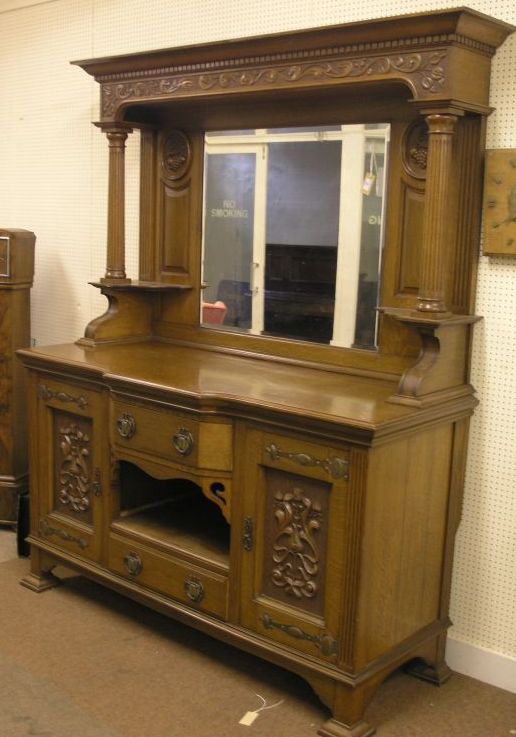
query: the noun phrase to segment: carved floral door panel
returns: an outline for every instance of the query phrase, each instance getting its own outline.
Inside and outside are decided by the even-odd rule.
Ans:
[[[346,561],[349,545],[346,504],[349,470],[349,454],[347,449],[336,449],[294,438],[250,430],[246,439],[245,497],[242,513],[243,538],[242,589],[241,612],[242,623],[269,638],[314,656],[333,661],[343,659],[339,638],[340,621],[346,572],[331,561]]]
[[[40,499],[40,506],[34,519],[36,527],[35,534],[53,545],[91,560],[99,560],[101,552],[101,506],[103,487],[107,480],[104,472],[106,451],[101,442],[102,428],[107,426],[102,392],[40,376],[37,383],[39,439],[40,444],[36,451],[36,475],[40,488],[48,490]]]

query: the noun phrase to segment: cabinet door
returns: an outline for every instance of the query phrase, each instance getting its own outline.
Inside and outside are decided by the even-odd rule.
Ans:
[[[349,532],[347,520],[346,493],[348,484],[349,454],[345,448],[337,449],[291,437],[250,430],[246,436],[245,469],[243,476],[244,499],[242,521],[241,618],[242,624],[276,641],[311,655],[332,661],[340,659],[341,651],[338,640],[343,617],[345,580],[350,578]]]
[[[107,478],[104,472],[108,443],[102,444],[102,434],[107,432],[107,414],[102,392],[78,384],[37,376],[35,390],[37,432],[32,447],[32,493],[34,509],[33,520],[33,534],[70,553],[92,560],[99,560],[101,553],[102,508],[101,503],[103,485]]]

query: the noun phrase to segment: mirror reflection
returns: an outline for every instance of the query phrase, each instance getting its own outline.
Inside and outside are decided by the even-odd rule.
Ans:
[[[207,133],[205,137],[202,324],[217,329],[368,349],[376,348],[379,279],[383,234],[385,177],[389,136],[389,124],[269,129]]]

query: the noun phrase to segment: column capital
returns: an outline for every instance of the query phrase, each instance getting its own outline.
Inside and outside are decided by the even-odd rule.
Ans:
[[[458,119],[457,115],[438,113],[432,113],[425,116],[425,118],[430,134],[445,134],[450,135],[454,133],[456,124]]]
[[[109,122],[102,121],[93,122],[93,125],[101,130],[106,134],[111,133],[124,133],[125,131],[126,136],[133,132],[134,127],[130,124],[122,121],[118,122],[109,121]]]

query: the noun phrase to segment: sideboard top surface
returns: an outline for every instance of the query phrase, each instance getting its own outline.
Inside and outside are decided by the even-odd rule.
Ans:
[[[405,430],[451,413],[470,414],[475,402],[470,396],[458,403],[448,402],[445,408],[419,408],[386,402],[396,392],[396,382],[387,379],[371,378],[260,359],[150,341],[141,343],[98,347],[94,350],[74,344],[49,346],[20,352],[24,363],[35,368],[53,370],[57,363],[63,372],[86,379],[100,381],[113,391],[172,403],[201,412],[210,412],[265,419],[274,415],[297,419],[306,426],[311,423],[351,428],[377,437]]]

